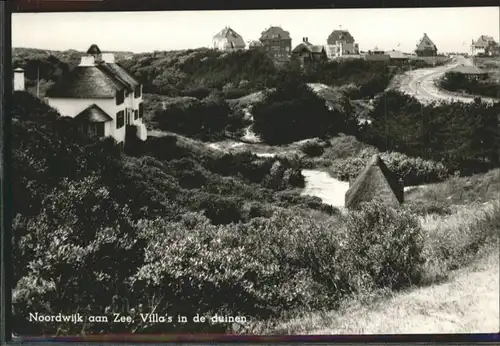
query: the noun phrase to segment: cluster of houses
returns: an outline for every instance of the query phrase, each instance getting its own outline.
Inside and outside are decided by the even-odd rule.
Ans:
[[[224,51],[231,51],[249,49],[262,49],[269,53],[275,61],[288,61],[295,58],[303,64],[309,62],[342,58],[362,58],[368,60],[376,60],[385,61],[390,60],[401,61],[438,56],[438,48],[425,32],[420,39],[413,54],[406,54],[400,51],[381,51],[376,48],[367,52],[360,51],[358,44],[348,30],[335,30],[326,38],[326,44],[312,44],[307,37],[303,37],[299,44],[292,48],[292,39],[289,32],[278,26],[271,26],[261,33],[261,37],[257,40],[250,41],[247,46],[242,36],[230,27],[226,27],[214,36],[212,40],[211,48]],[[473,55],[493,55],[498,54],[498,45],[491,37],[482,35],[477,41],[473,41]]]
[[[127,128],[133,127],[140,139],[147,140],[147,131],[142,119],[144,111],[142,92],[142,85],[122,67],[116,62],[113,53],[102,53],[98,46],[93,43],[82,58],[80,64],[61,81],[55,84],[46,92],[44,101],[64,116],[73,118],[79,127],[80,131],[91,137],[112,137],[119,143],[125,143]],[[232,51],[246,49],[260,49],[266,51],[276,62],[285,62],[295,58],[303,65],[309,63],[341,58],[363,58],[367,60],[375,60],[407,61],[412,56],[398,51],[381,51],[377,50],[362,52],[352,35],[346,30],[335,30],[328,36],[326,45],[311,44],[308,37],[303,37],[301,42],[292,49],[292,39],[289,32],[278,26],[272,26],[261,33],[260,39],[249,42],[248,47],[242,37],[233,29],[228,26],[213,37],[212,48],[223,51]],[[472,42],[471,49],[478,55],[498,55],[498,45],[491,37],[483,35],[477,40]],[[417,45],[414,57],[437,57],[437,47],[425,33]],[[25,77],[23,68],[16,68],[14,72],[14,90],[19,91],[25,90]],[[481,77],[485,74],[473,66],[460,66],[465,71],[457,71],[477,78]]]
[[[113,137],[119,145],[125,142],[127,128],[133,127],[138,137],[142,140],[147,140],[147,130],[142,120],[144,112],[142,90],[143,86],[121,66],[115,62],[113,53],[102,53],[98,46],[93,44],[81,59],[80,64],[59,82],[55,84],[46,91],[44,101],[59,112],[63,116],[73,118],[82,133],[94,138],[107,137]],[[25,77],[23,68],[15,68],[14,73],[14,91],[25,91]]]

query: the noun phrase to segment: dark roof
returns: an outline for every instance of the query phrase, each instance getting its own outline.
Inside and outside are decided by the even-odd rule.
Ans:
[[[292,51],[292,53],[297,53],[305,49],[311,53],[320,53],[324,50],[324,46],[320,45],[314,45],[309,42],[301,42],[300,44],[295,47]]]
[[[117,63],[112,63],[98,62],[93,66],[79,66],[66,75],[62,81],[55,84],[46,92],[46,97],[65,98],[114,98],[117,91],[126,89],[132,92],[136,86],[141,84],[122,67]],[[99,50],[97,46],[94,47]],[[93,48],[92,46],[89,51]]]
[[[470,65],[466,66],[463,65],[459,66],[458,66],[452,69],[451,72],[455,72],[464,74],[475,75],[487,74],[487,72],[482,70],[476,66],[474,65]]]
[[[78,121],[85,122],[99,123],[111,121],[114,119],[111,117],[103,110],[98,106],[96,104],[92,104],[92,105],[88,107],[77,115],[76,115],[74,119]]]
[[[493,37],[485,35],[481,35],[474,43],[474,45],[479,46],[487,46],[492,43],[494,44],[495,42]]]
[[[423,36],[417,45],[416,51],[421,51],[430,49],[433,50],[437,50],[436,46],[428,36],[425,32]]]
[[[275,39],[283,39],[281,40],[287,39],[291,39],[290,34],[289,32],[284,30],[280,27],[275,26],[271,26],[271,27],[262,32],[261,35],[260,40]]]
[[[304,49],[308,49],[306,50],[311,51],[307,48],[310,48],[308,47],[313,45],[312,44],[308,42],[302,42],[296,46],[292,51],[292,53],[296,53],[302,51]]]
[[[350,209],[357,209],[362,202],[368,202],[377,197],[382,199],[383,203],[396,207],[403,202],[403,187],[399,183],[396,176],[389,170],[385,164],[376,153],[371,159],[367,165],[353,182],[345,195],[345,206]]]
[[[96,44],[92,44],[87,51],[87,54],[101,54],[101,52],[99,48]]]
[[[339,41],[344,41],[347,43],[354,43],[355,41],[352,35],[346,30],[334,30],[328,37],[327,39],[327,43],[332,45],[337,43],[335,42]]]
[[[53,85],[46,93],[46,97],[63,98],[96,98],[100,99],[105,98],[114,98],[117,91],[128,89],[128,85],[111,76],[107,70],[98,65],[93,66],[79,66],[74,69],[60,82]]]

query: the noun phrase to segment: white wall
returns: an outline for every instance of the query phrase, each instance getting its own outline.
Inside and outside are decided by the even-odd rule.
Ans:
[[[329,59],[342,56],[345,55],[352,55],[359,54],[359,48],[357,43],[338,43],[334,45],[325,45],[325,50],[327,51],[327,55]]]
[[[87,99],[65,98],[46,98],[49,105],[59,111],[62,116],[74,117],[89,106],[93,104],[97,105],[113,118],[113,121],[108,123],[105,129],[105,135],[113,136],[117,142],[122,142],[125,138],[125,126],[119,129],[116,129],[116,120],[117,112],[121,110],[125,110],[125,102],[118,106],[117,107],[115,99]]]

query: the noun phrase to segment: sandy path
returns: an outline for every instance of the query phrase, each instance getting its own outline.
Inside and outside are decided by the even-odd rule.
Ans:
[[[358,308],[351,311],[347,311],[337,316],[323,316],[323,322],[313,324],[321,324],[326,327],[313,330],[310,334],[341,334],[432,333],[495,333],[500,331],[500,303],[499,260],[497,251],[474,266],[458,271],[449,282],[398,294],[393,297],[375,304],[375,306]]]

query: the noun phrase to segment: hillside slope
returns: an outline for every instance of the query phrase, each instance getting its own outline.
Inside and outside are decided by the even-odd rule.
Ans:
[[[451,280],[440,284],[411,290],[393,295],[368,304],[358,304],[346,308],[341,312],[330,312],[322,314],[313,314],[308,317],[291,321],[278,327],[275,332],[281,333],[325,335],[330,334],[411,334],[434,333],[491,333],[498,332],[500,328],[499,311],[500,302],[499,298],[500,294],[498,247],[496,249],[470,267],[458,270],[451,275]]]

